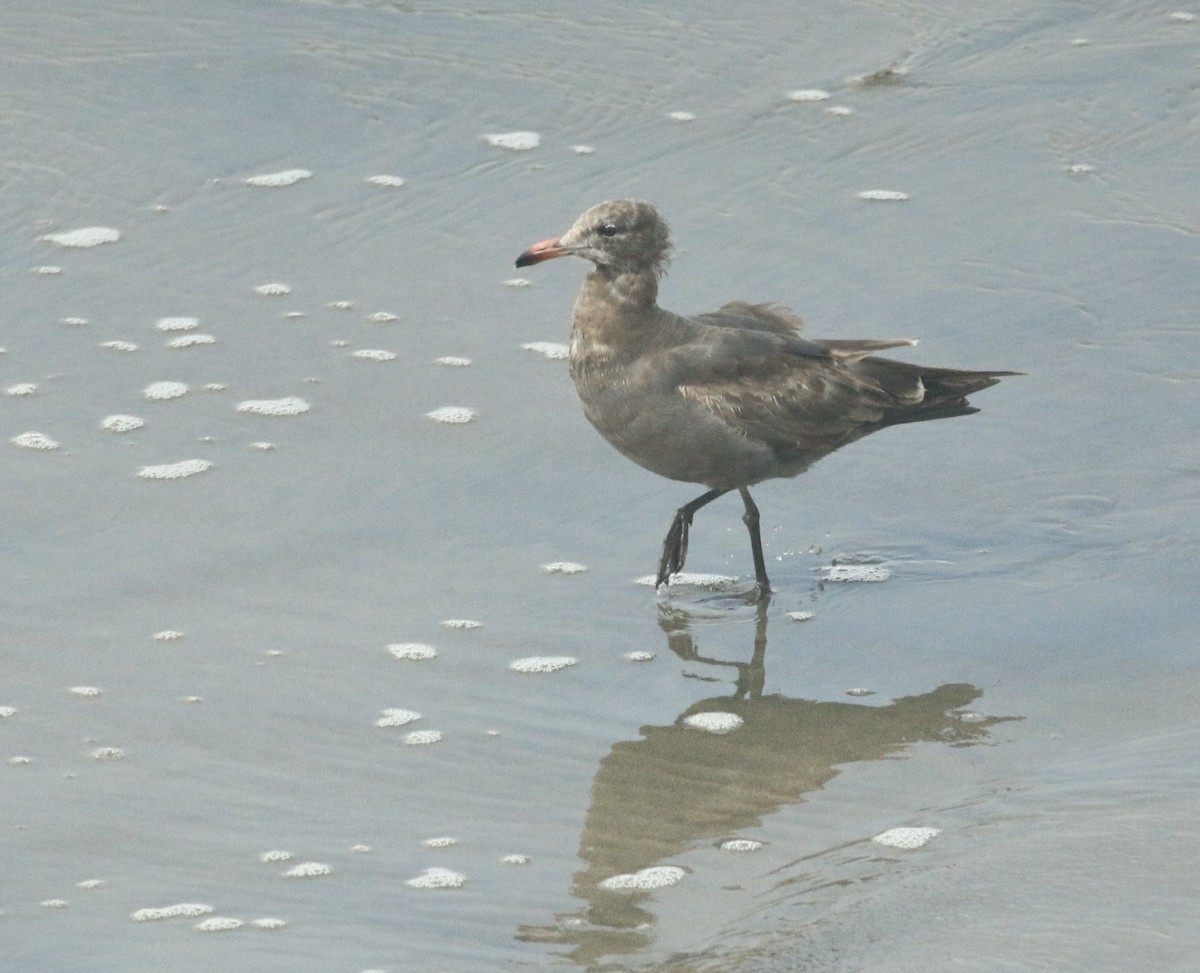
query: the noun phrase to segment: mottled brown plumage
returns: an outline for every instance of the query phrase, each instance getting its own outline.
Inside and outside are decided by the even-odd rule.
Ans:
[[[770,593],[758,527],[758,512],[746,488],[767,478],[796,476],[831,451],[888,425],[974,413],[966,397],[1014,373],[930,368],[874,357],[875,351],[916,344],[911,340],[820,340],[800,336],[801,321],[786,307],[732,301],[716,311],[685,318],[657,306],[658,279],[665,271],[670,249],[667,226],[652,203],[618,199],[591,207],[563,236],[534,245],[516,260],[519,268],[564,255],[580,255],[594,264],[576,301],[570,351],[571,372],[588,420],[617,450],[646,469],[672,479],[707,485],[709,491],[678,510],[665,540],[658,576],[660,586],[683,567],[691,518],[701,506],[736,488],[745,504],[759,594]]]

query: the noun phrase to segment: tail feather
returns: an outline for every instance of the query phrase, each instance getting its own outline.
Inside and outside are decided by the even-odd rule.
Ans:
[[[890,413],[879,425],[883,426],[975,414],[979,409],[970,404],[967,396],[997,384],[1003,377],[1020,375],[1024,373],[1009,371],[972,371],[930,367],[877,358],[866,358],[857,366],[869,373],[884,388],[896,394],[898,398],[911,400],[912,404],[903,406]],[[925,393],[918,398],[913,395],[914,385]]]

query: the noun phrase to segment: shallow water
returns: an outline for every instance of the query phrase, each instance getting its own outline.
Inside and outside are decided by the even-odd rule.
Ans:
[[[693,2],[667,10],[570,2],[518,12],[426,4],[214,2],[195,7],[65,3],[0,13],[3,257],[7,283],[0,358],[0,395],[0,487],[6,500],[0,643],[0,917],[12,969],[492,970],[1184,970],[1200,965],[1194,906],[1198,889],[1196,592],[1198,224],[1194,76],[1200,21],[1127,3],[807,4],[801,16],[774,6]],[[566,229],[586,205],[621,194],[654,198],[671,222],[678,253],[661,302],[686,312],[738,298],[792,303],[822,337],[920,337],[912,361],[1028,372],[978,396],[978,417],[888,430],[827,459],[799,480],[756,488],[777,595],[763,616],[723,591],[681,586],[664,602],[644,585],[673,509],[701,490],[650,477],[611,451],[582,419],[565,367],[520,345],[565,341],[582,263],[512,270],[521,249]],[[688,569],[747,577],[750,557],[736,499],[697,516]],[[659,865],[683,868],[677,885],[615,893],[599,883]],[[923,847],[895,850],[870,839],[897,825],[939,829]],[[88,227],[118,229],[117,241],[66,249],[42,237]],[[134,911],[183,903],[211,906],[209,914],[134,923]],[[192,459],[212,466],[186,479],[148,480],[138,470]],[[240,402],[298,398],[311,408],[293,416],[237,411]],[[695,713],[736,713],[742,726],[717,736],[682,722]],[[434,866],[465,875],[461,887],[427,891],[406,884]],[[886,567],[882,583],[827,581],[829,566]],[[509,664],[532,656],[576,659],[555,672],[517,673]],[[485,135],[536,131],[536,149],[497,149]],[[149,401],[142,390],[161,380],[188,384],[181,398]],[[243,181],[300,168],[312,176],[272,189]],[[396,659],[389,644],[432,645],[435,659]],[[463,425],[427,418],[447,405],[475,410]],[[392,707],[422,714],[407,726],[374,725]],[[9,444],[29,431],[59,443],[50,451]],[[230,932],[194,931],[214,915],[245,922]],[[139,416],[140,430],[102,430],[108,415]],[[160,318],[197,317],[193,331],[160,331]],[[284,877],[301,863],[328,865],[328,875]],[[862,200],[868,190],[905,192],[905,201]],[[180,349],[169,341],[200,333],[216,340]],[[722,849],[729,838],[762,842],[753,852]]]

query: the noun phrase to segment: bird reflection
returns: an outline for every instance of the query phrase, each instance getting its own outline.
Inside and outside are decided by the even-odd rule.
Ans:
[[[982,690],[967,684],[946,684],[920,695],[899,698],[886,705],[806,700],[764,693],[767,637],[767,603],[758,603],[749,661],[730,661],[704,657],[692,636],[689,612],[667,605],[660,606],[659,622],[671,651],[689,662],[733,668],[736,672],[734,693],[697,701],[669,725],[643,727],[641,739],[617,742],[598,767],[578,854],[585,864],[574,876],[570,893],[587,904],[581,912],[559,916],[556,926],[521,928],[520,939],[573,945],[572,958],[587,963],[601,956],[634,952],[649,943],[654,916],[646,907],[651,891],[608,891],[598,885],[605,879],[662,863],[701,843],[719,841],[756,826],[783,806],[804,802],[806,793],[821,789],[846,763],[887,758],[919,741],[967,745],[987,739],[991,727],[1012,717],[989,717],[965,722],[956,711],[978,700]],[[705,712],[734,713],[745,722],[735,731],[721,736],[685,726],[686,718]]]

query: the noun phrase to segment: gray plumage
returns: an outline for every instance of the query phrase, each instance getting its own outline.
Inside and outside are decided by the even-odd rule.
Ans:
[[[537,244],[517,258],[518,268],[565,255],[580,255],[594,264],[576,301],[570,349],[571,373],[588,420],[618,451],[645,468],[670,479],[704,484],[710,491],[679,510],[666,539],[658,580],[661,585],[683,566],[692,514],[707,502],[735,488],[742,494],[754,552],[758,592],[764,596],[770,589],[762,559],[756,511],[746,488],[768,478],[796,476],[828,453],[885,426],[974,413],[966,397],[1015,373],[931,368],[875,357],[876,351],[917,344],[911,340],[826,340],[801,337],[801,320],[785,307],[732,301],[716,311],[685,318],[657,306],[658,279],[664,272],[671,252],[667,226],[652,203],[620,199],[591,207],[562,237]]]

